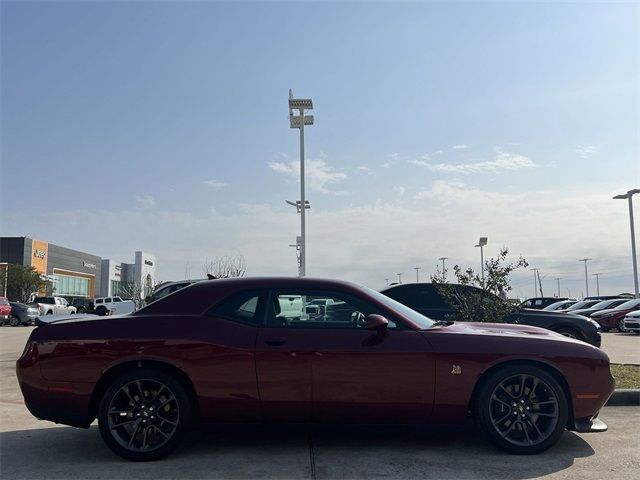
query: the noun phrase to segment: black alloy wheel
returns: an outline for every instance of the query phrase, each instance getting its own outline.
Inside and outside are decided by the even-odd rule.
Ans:
[[[105,443],[117,454],[126,459],[138,461],[156,460],[162,458],[175,449],[190,426],[192,411],[190,402],[185,390],[178,380],[155,370],[137,369],[118,378],[105,393],[100,404],[98,417],[100,432]]]
[[[100,306],[95,310],[96,314],[100,316],[104,316],[107,315],[108,312],[105,306]]]
[[[12,316],[9,321],[9,323],[12,327],[16,327],[20,325],[20,319],[16,316]]]
[[[561,386],[554,377],[541,368],[527,365],[519,365],[505,368],[497,372],[482,386],[476,408],[476,416],[483,431],[495,444],[511,453],[524,454],[534,454],[544,451],[556,443],[561,436],[567,423],[568,411],[567,399]]]

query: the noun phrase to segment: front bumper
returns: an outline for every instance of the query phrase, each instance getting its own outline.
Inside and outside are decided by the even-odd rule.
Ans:
[[[640,331],[640,320],[636,319],[625,319],[624,322],[624,326],[626,330],[631,331]]]
[[[581,433],[597,433],[607,431],[608,427],[603,421],[597,418],[585,418],[581,419],[576,419],[573,426],[572,430]]]

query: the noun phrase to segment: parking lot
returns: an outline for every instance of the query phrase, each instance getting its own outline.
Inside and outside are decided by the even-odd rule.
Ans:
[[[535,456],[513,456],[497,451],[480,437],[471,425],[458,428],[416,430],[376,428],[291,429],[246,428],[204,429],[192,433],[182,447],[170,457],[160,462],[139,464],[122,461],[104,446],[95,425],[87,431],[39,421],[32,417],[23,405],[14,372],[15,360],[20,353],[31,328],[0,328],[0,471],[2,478],[122,478],[124,467],[128,478],[370,478],[507,478],[511,479],[546,478],[569,478],[598,479],[614,475],[618,479],[635,478],[640,467],[640,407],[606,407],[600,415],[610,429],[600,434],[580,434],[566,432],[558,445],[546,453]],[[605,349],[611,342],[616,350],[623,335],[605,334]],[[625,336],[637,343],[638,337]]]

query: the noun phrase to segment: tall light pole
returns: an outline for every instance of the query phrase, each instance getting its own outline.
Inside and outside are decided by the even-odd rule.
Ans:
[[[483,284],[484,284],[484,264],[483,251],[483,247],[487,245],[488,241],[488,237],[480,237],[478,244],[474,246],[476,247],[480,247],[481,255],[481,276]]]
[[[614,196],[613,199],[628,199],[628,203],[630,222],[631,243],[632,251],[633,272],[634,278],[635,298],[640,298],[639,286],[638,282],[637,259],[636,254],[635,233],[634,228],[633,205],[632,198],[635,193],[640,193],[640,189],[632,189],[634,190],[629,190],[626,194],[622,194]]]
[[[599,276],[603,274],[599,273],[595,273],[591,275],[594,275],[596,277],[597,287],[597,296],[600,296],[599,287]]]
[[[532,268],[534,275],[534,297],[535,299],[538,295],[537,293],[538,283],[538,276],[539,268]]]
[[[448,257],[447,257],[440,257],[438,260],[442,261],[442,271],[443,281],[446,281],[445,262],[446,259],[447,261]]]
[[[416,283],[419,283],[419,269],[420,271],[421,267],[414,267],[414,270],[416,270]]]
[[[305,116],[304,111],[313,109],[312,99],[294,99],[291,89],[289,91],[289,106],[290,128],[298,128],[300,132],[300,190],[299,211],[301,215],[301,230],[299,276],[303,278],[306,274],[306,235],[305,214],[307,203],[305,199],[305,183],[304,140],[304,129],[305,125],[313,125],[314,119],[312,115]],[[298,110],[299,115],[294,115],[293,110]]]
[[[585,298],[589,296],[588,277],[587,262],[593,259],[589,258],[585,258],[578,260],[584,262],[585,278],[586,294]]]
[[[389,278],[385,278],[386,284],[386,286],[389,286]]]
[[[402,273],[397,273],[398,279],[398,283],[402,284],[400,283],[402,283],[401,279]]]
[[[560,283],[561,278],[556,277],[555,279],[557,282],[558,293],[558,297],[560,297],[561,296]]]

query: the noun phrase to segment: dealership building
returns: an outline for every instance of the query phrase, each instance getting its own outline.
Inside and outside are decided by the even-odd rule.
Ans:
[[[143,295],[155,284],[155,256],[141,251],[135,252],[134,263],[115,263],[110,260],[104,260],[99,256],[75,250],[27,237],[0,237],[0,262],[32,266],[52,282],[45,293],[68,297],[95,297],[117,295],[124,282],[134,282],[143,286]]]

